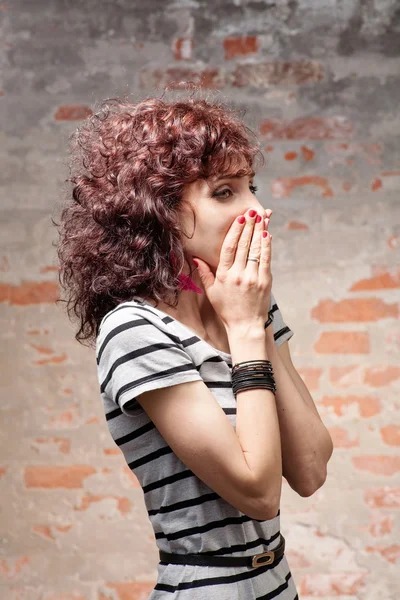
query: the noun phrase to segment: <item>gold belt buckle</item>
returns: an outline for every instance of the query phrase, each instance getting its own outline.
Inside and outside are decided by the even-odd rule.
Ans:
[[[271,564],[274,560],[274,551],[265,551],[267,552],[260,553],[253,556],[252,561],[252,566],[255,567]],[[265,560],[261,562],[257,562],[264,557],[268,557],[268,560]]]

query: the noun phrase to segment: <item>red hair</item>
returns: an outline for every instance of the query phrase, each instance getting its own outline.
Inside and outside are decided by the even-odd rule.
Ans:
[[[161,98],[152,97],[135,104],[126,99],[113,98],[102,101],[99,110],[83,121],[70,138],[72,192],[61,212],[61,223],[53,223],[60,227],[57,251],[60,265],[59,280],[67,295],[66,303],[69,317],[79,317],[79,329],[75,336],[78,341],[95,341],[101,319],[118,304],[139,295],[176,307],[182,285],[181,273],[186,259],[179,221],[184,186],[201,178],[221,177],[229,174],[248,175],[254,170],[256,155],[264,159],[256,135],[241,121],[238,111],[220,102],[191,97],[167,102]]]

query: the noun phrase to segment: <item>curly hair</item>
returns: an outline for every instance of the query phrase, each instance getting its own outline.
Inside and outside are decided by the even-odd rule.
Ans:
[[[211,102],[204,98],[195,98],[192,93],[187,99],[180,98],[167,102],[163,98],[149,97],[135,104],[126,98],[109,98],[101,102],[98,110],[85,119],[69,138],[71,158],[69,166],[73,187],[66,204],[62,207],[59,226],[57,248],[59,263],[59,282],[67,297],[56,301],[66,303],[69,318],[79,318],[79,329],[74,338],[81,343],[88,340],[91,346],[95,341],[102,318],[120,303],[131,300],[136,294],[176,307],[181,289],[179,276],[187,259],[184,250],[179,218],[184,186],[201,178],[206,179],[231,174],[246,175],[256,168],[256,155],[264,159],[257,136],[242,122],[238,111],[220,101]],[[248,167],[238,171],[235,166],[244,164]]]

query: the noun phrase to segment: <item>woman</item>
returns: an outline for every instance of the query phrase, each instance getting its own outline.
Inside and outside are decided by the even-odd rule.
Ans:
[[[109,432],[141,484],[160,555],[157,583],[148,600],[175,598],[193,600],[244,600],[277,598],[284,600],[299,598],[284,552],[286,542],[280,532],[280,502],[282,475],[301,496],[309,496],[323,484],[333,445],[309,393],[291,362],[288,341],[294,333],[286,326],[271,291],[271,238],[267,229],[272,212],[257,200],[253,183],[257,159],[262,157],[259,144],[234,110],[224,104],[193,97],[168,102],[152,97],[136,104],[121,99],[106,100],[99,111],[85,121],[75,133],[73,199],[63,210],[59,245],[60,279],[68,294],[68,312],[81,317],[77,341],[95,341],[100,390]]]

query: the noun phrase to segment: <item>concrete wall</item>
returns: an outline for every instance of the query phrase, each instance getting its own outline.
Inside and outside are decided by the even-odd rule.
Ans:
[[[400,118],[398,108],[400,89],[400,8],[397,0],[174,1],[87,0],[83,2],[10,0],[1,3],[1,210],[0,295],[2,347],[1,454],[0,462],[1,520],[0,595],[6,600],[145,600],[155,583],[158,554],[139,486],[109,437],[99,396],[93,351],[74,342],[74,327],[57,305],[56,232],[49,219],[58,210],[67,173],[67,137],[98,100],[130,92],[138,100],[174,80],[202,80],[204,87],[220,91],[228,102],[247,109],[245,121],[259,133],[269,164],[256,181],[263,204],[274,209],[271,230],[274,236],[274,292],[288,325],[296,332],[290,343],[294,363],[306,383],[336,444],[326,485],[310,498],[300,498],[285,484],[282,499],[282,531],[288,543],[287,555],[302,600],[398,600],[400,471],[398,395],[400,382],[399,263]]]

